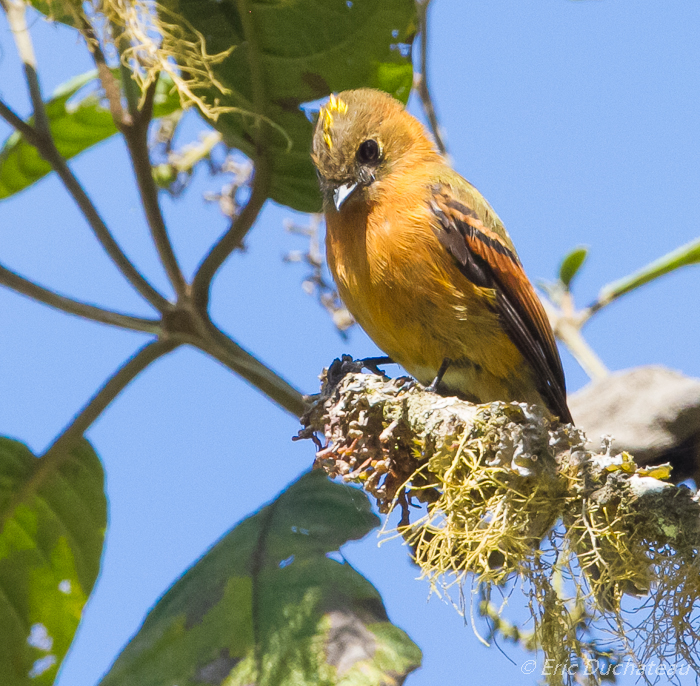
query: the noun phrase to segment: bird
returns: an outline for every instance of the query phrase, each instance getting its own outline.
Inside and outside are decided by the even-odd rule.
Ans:
[[[454,395],[476,403],[511,401],[539,404],[563,422],[573,423],[566,399],[565,377],[553,332],[546,313],[524,269],[502,221],[479,191],[450,166],[423,125],[389,94],[375,89],[356,89],[334,94],[321,109],[314,129],[311,156],[318,175],[326,224],[326,257],[340,297],[357,322],[390,360],[399,364],[430,391]]]

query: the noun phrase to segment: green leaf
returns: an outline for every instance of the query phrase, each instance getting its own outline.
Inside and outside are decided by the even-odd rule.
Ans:
[[[0,648],[0,683],[4,686],[24,686],[53,683],[60,665],[70,645],[80,620],[82,610],[98,575],[106,525],[107,507],[103,486],[103,472],[99,459],[87,441],[83,440],[52,469],[41,472],[47,464],[36,458],[24,444],[0,436]]]
[[[206,38],[206,52],[213,54],[235,47],[223,62],[213,67],[214,76],[231,92],[223,95],[216,87],[196,92],[212,104],[217,99],[221,106],[237,107],[249,113],[254,112],[256,99],[263,98],[265,121],[236,113],[223,114],[212,124],[223,134],[227,143],[254,158],[256,137],[260,136],[272,165],[271,199],[301,211],[320,211],[321,201],[316,174],[310,159],[313,125],[299,106],[343,90],[369,86],[384,90],[406,103],[414,80],[409,48],[415,32],[416,13],[414,0],[268,0],[248,0],[244,3],[227,0],[173,0],[173,9]],[[249,18],[253,41],[245,34]],[[247,8],[248,16],[242,17],[240,7]],[[182,29],[191,31],[183,21]]]
[[[684,266],[700,264],[700,237],[665,255],[632,274],[605,286],[601,289],[595,309],[599,309],[621,296],[653,280]]]
[[[124,650],[99,686],[157,686],[214,684],[271,686],[316,685],[370,686],[397,682],[420,664],[420,651],[401,630],[389,623],[380,597],[375,588],[349,565],[326,556],[348,540],[361,538],[379,523],[365,495],[357,489],[332,483],[319,471],[303,476],[271,503],[236,526],[176,582],[149,614],[140,630]]]
[[[578,246],[571,251],[563,260],[560,266],[559,273],[559,279],[564,286],[569,290],[572,281],[587,258],[588,252],[588,248],[584,246]]]
[[[49,124],[58,150],[65,159],[69,159],[114,135],[117,131],[108,107],[104,103],[98,92],[93,91],[77,102],[68,102],[78,91],[97,78],[97,71],[92,71],[74,78],[59,87],[50,100],[45,103]],[[33,184],[51,172],[51,167],[19,133],[15,132],[6,141],[0,153],[0,200],[9,197]],[[174,91],[170,78],[160,77],[154,105],[154,117],[161,117],[180,109],[179,95]]]
[[[76,29],[78,23],[77,18],[83,14],[81,0],[29,0],[29,4],[52,21],[60,22]]]

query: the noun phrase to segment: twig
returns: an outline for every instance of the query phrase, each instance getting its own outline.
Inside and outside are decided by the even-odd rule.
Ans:
[[[191,343],[205,352],[239,375],[269,397],[281,407],[298,418],[306,411],[307,407],[302,394],[281,377],[258,360],[250,353],[241,347],[209,321],[207,335]]]
[[[170,352],[178,346],[177,342],[170,340],[159,340],[150,342],[143,347],[115,372],[95,395],[91,399],[57,438],[37,463],[34,473],[10,502],[6,504],[0,516],[0,533],[5,523],[20,503],[37,490],[47,477],[56,472],[70,455],[70,451],[85,432],[115,398],[137,375],[158,358]]]
[[[247,203],[240,213],[236,216],[228,230],[213,247],[198,268],[192,283],[192,296],[197,307],[206,308],[208,303],[211,284],[213,278],[218,270],[236,247],[240,246],[243,239],[255,221],[268,196],[271,175],[264,154],[257,158],[251,195]]]
[[[428,72],[427,59],[428,27],[427,18],[428,10],[431,0],[416,0],[416,4],[420,37],[421,63],[421,72],[416,79],[416,88],[419,95],[436,143],[439,150],[443,155],[447,155],[447,149],[442,137],[439,124],[430,92],[428,84],[427,70]]]
[[[110,104],[110,110],[115,124],[125,138],[146,218],[153,241],[165,270],[178,299],[185,297],[187,286],[168,235],[158,198],[158,188],[153,178],[148,145],[148,131],[157,84],[157,77],[151,82],[144,95],[144,102],[141,110],[133,109],[139,107],[128,99],[129,111],[124,112],[121,102],[121,90],[108,66],[92,28],[88,26],[83,29],[86,41],[90,47],[100,78],[101,83]],[[121,60],[122,87],[126,94],[132,84],[126,86],[126,79],[131,80],[131,74]]]
[[[48,121],[34,66],[33,51],[29,52],[32,43],[24,19],[24,4],[13,0],[2,0],[2,6],[6,10],[9,23],[16,41],[19,54],[25,65],[25,73],[34,109],[34,115],[37,129],[25,123],[20,125],[16,114],[5,105],[0,108],[0,114],[13,126],[19,130],[56,172],[85,217],[89,225],[105,251],[122,273],[139,293],[159,311],[166,311],[171,305],[145,278],[136,268],[119,246],[93,204],[59,152],[49,129],[41,130],[38,126],[42,120]],[[21,4],[21,12],[17,7]]]
[[[199,266],[192,285],[193,300],[197,307],[206,308],[208,304],[211,282],[217,271],[235,248],[239,246],[258,215],[267,198],[271,179],[271,171],[262,136],[262,121],[258,117],[253,134],[256,150],[254,179],[250,199],[244,208],[232,223],[230,228],[212,249]],[[248,49],[249,63],[253,92],[253,103],[256,113],[261,118],[264,114],[266,100],[263,75],[261,70],[254,26],[249,12],[247,0],[238,0],[238,8]]]
[[[134,119],[134,125],[122,127],[122,132],[126,141],[150,232],[162,263],[179,300],[186,296],[187,286],[170,241],[162,212],[159,204],[158,189],[153,177],[148,147],[148,123],[138,116]]]
[[[568,292],[562,297],[561,308],[556,306],[547,298],[541,299],[546,311],[556,337],[563,342],[590,378],[594,380],[599,380],[609,376],[609,371],[584,338],[581,332],[582,323],[574,310],[571,296]]]
[[[661,257],[630,275],[604,286],[601,290],[596,301],[582,312],[582,324],[594,314],[618,298],[652,281],[681,267],[700,263],[700,238],[692,241]]]
[[[132,78],[132,73],[124,56],[124,50],[121,43],[128,40],[125,36],[125,31],[113,21],[110,24],[114,46],[116,47],[119,57],[119,66],[121,78],[121,84],[127,103],[128,111],[132,118],[137,116],[139,111],[140,90]]]
[[[0,284],[44,304],[67,313],[98,322],[131,330],[140,331],[157,335],[161,333],[161,326],[158,320],[136,317],[101,308],[68,298],[43,287],[19,275],[0,264]]]
[[[81,437],[92,424],[125,387],[142,371],[157,359],[170,352],[179,346],[179,342],[171,340],[156,340],[148,343],[140,349],[119,368],[90,400],[41,457],[46,463],[60,461],[71,446],[74,441]]]
[[[29,143],[35,147],[38,147],[38,143],[39,137],[33,127],[25,122],[0,98],[0,116],[26,139]]]
[[[593,380],[600,380],[608,377],[610,373],[602,361],[591,347],[586,341],[582,335],[580,329],[565,319],[557,321],[555,328],[555,334],[566,346],[587,374]]]

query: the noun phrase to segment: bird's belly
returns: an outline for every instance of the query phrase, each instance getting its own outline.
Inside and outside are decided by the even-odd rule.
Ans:
[[[356,221],[341,225],[334,214],[327,218],[327,257],[342,300],[365,331],[382,350],[423,384],[431,384],[445,358],[452,360],[440,390],[456,392],[473,401],[488,402],[495,400],[538,402],[530,368],[503,328],[494,306],[495,295],[492,290],[478,287],[466,278],[440,244],[432,231],[418,230],[416,222],[397,221],[393,224],[380,214],[373,221],[358,215]]]
[[[357,288],[344,289],[339,282],[341,296],[357,321],[378,346],[424,385],[432,383],[445,357],[452,361],[443,379],[442,389],[456,393],[476,402],[517,399],[536,403],[540,397],[534,391],[529,369],[522,356],[503,330],[497,315],[488,305],[489,295],[468,282],[455,289],[445,280],[432,279],[422,284],[417,273],[409,284],[384,277],[380,282],[356,283]],[[436,283],[442,285],[441,292],[437,292]]]

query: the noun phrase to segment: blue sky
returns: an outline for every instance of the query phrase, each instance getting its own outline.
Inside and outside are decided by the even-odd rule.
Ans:
[[[600,287],[696,237],[700,223],[700,5],[689,0],[670,4],[645,0],[435,0],[431,13],[431,86],[455,167],[484,193],[506,224],[532,280],[553,278],[562,255],[578,243],[590,246],[590,258],[574,289],[579,303],[592,301]],[[290,442],[298,423],[215,362],[192,350],[181,349],[158,362],[130,386],[88,432],[106,467],[110,517],[102,573],[59,679],[60,686],[93,686],[138,626],[147,610],[187,566],[230,527],[272,497],[314,460],[312,444]],[[303,239],[284,233],[283,220],[304,217],[269,203],[249,238],[247,253],[233,255],[217,279],[212,297],[216,323],[305,392],[316,391],[320,369],[344,351],[358,357],[376,354],[375,346],[357,328],[342,342],[325,313],[300,288],[304,268],[281,263],[286,251],[304,248]],[[0,430],[41,452],[105,378],[142,343],[143,337],[65,316],[0,288]],[[23,274],[68,295],[139,314],[151,314],[114,270],[54,177],[0,205],[0,260]],[[509,645],[501,652],[484,648],[454,609],[429,595],[398,542],[380,547],[373,535],[344,549],[347,558],[381,590],[391,619],[408,632],[424,651],[424,668],[407,680],[412,685],[527,682],[519,671],[525,656]],[[699,269],[687,268],[620,300],[595,317],[584,334],[613,371],[643,364],[663,364],[700,377]],[[160,288],[168,290],[142,218],[124,147],[116,138],[76,160],[73,166],[127,252]],[[201,170],[181,201],[163,200],[177,254],[189,273],[226,225],[217,208],[200,199],[218,183]],[[44,93],[91,66],[87,53],[71,32],[34,21],[33,30]],[[30,111],[7,25],[0,23],[0,94],[24,115]],[[562,352],[570,391],[585,385],[586,376],[566,351]],[[197,135],[202,123],[191,117],[180,143]]]

